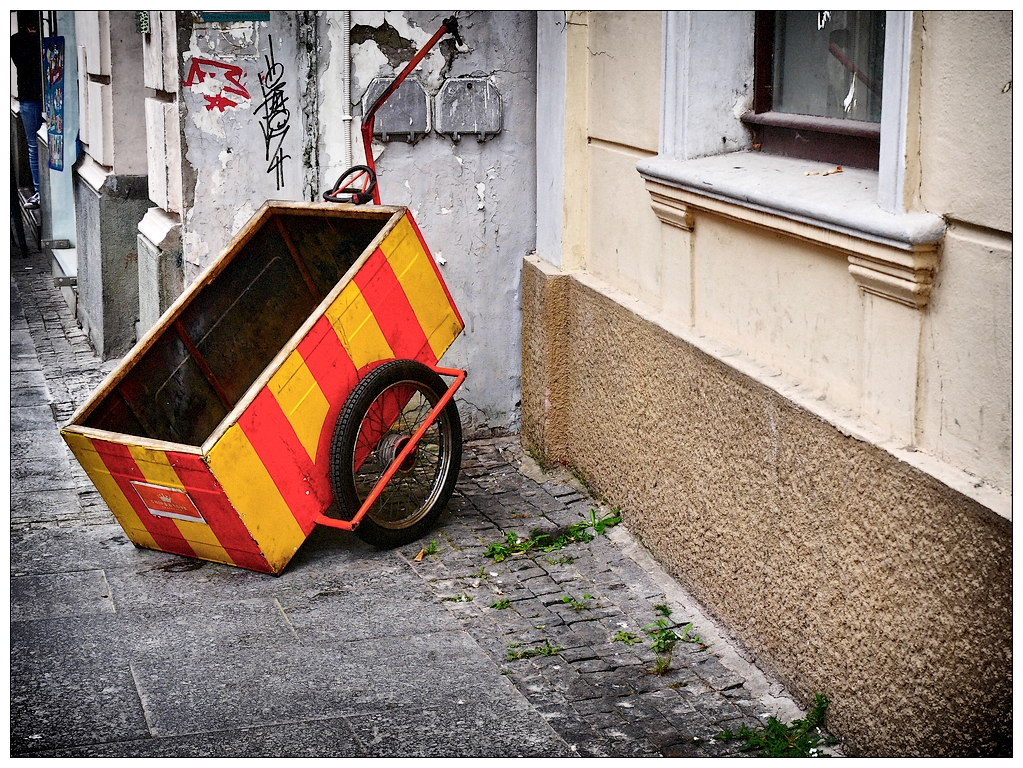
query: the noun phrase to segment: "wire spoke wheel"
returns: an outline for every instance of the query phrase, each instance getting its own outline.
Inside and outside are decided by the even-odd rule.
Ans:
[[[427,366],[411,360],[397,360],[380,365],[362,379],[349,396],[338,420],[332,442],[330,476],[335,497],[344,519],[352,519],[379,481],[409,443],[447,388],[441,378]],[[380,546],[397,546],[417,539],[433,525],[449,499],[457,478],[461,457],[461,426],[456,407],[452,399],[427,429],[416,446],[403,460],[356,530],[356,534],[368,542]]]

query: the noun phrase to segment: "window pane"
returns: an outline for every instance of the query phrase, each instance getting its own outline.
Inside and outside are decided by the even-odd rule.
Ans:
[[[880,122],[885,30],[885,11],[788,11],[777,12],[775,26],[774,71],[772,107],[773,111],[875,122]]]

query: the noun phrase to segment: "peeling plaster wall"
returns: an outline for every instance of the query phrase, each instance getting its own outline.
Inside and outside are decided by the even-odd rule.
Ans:
[[[412,145],[400,141],[374,145],[382,203],[410,206],[466,323],[466,330],[445,356],[444,363],[468,369],[468,378],[458,394],[459,407],[466,433],[478,433],[488,429],[517,430],[520,393],[521,259],[536,246],[536,152],[535,148],[536,68],[536,20],[532,12],[460,12],[457,18],[466,48],[456,52],[451,38],[441,40],[415,73],[432,100],[445,78],[472,75],[488,77],[501,93],[503,105],[503,132],[481,144],[468,135],[458,143],[432,132]],[[352,101],[358,105],[373,76],[394,76],[438,29],[445,15],[426,12],[352,12]],[[321,20],[322,60],[330,62],[321,69],[320,92],[324,107],[320,116],[322,175],[328,185],[344,171],[340,96],[340,13],[330,12]],[[358,117],[353,122],[355,164],[365,157],[361,144]]]
[[[310,41],[308,17],[302,13],[271,12],[271,20],[205,24],[194,20],[180,24],[179,33],[185,192],[183,239],[185,284],[191,283],[223,250],[227,243],[266,199],[303,200],[319,185],[317,176],[310,182],[307,163],[315,158],[303,118],[306,102],[302,97],[310,62],[315,66],[315,43]],[[260,74],[266,76],[266,84],[260,83]]]

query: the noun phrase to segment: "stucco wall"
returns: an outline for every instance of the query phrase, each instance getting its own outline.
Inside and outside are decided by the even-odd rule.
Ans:
[[[183,244],[185,285],[193,281],[222,251],[235,234],[267,199],[307,200],[303,151],[309,130],[303,125],[299,84],[299,37],[304,20],[299,13],[272,12],[270,22],[189,23],[191,14],[178,14],[178,36],[182,51],[180,105],[182,112],[182,140],[184,189]],[[260,83],[260,75],[269,76],[265,86]]]
[[[456,15],[465,49],[457,49],[447,40],[441,41],[416,73],[431,100],[446,78],[474,75],[487,77],[500,91],[503,114],[503,131],[481,143],[469,135],[456,142],[446,135],[431,133],[411,145],[401,140],[374,144],[382,203],[410,206],[465,322],[467,328],[445,356],[444,363],[468,370],[468,377],[457,398],[464,429],[469,435],[493,429],[518,430],[520,391],[520,260],[536,246],[536,18],[532,12],[469,12]],[[353,47],[353,101],[358,102],[374,76],[393,76],[438,29],[445,15],[436,12],[353,12],[352,22],[367,38]],[[337,168],[342,154],[338,130],[324,127],[323,158],[326,167]],[[320,77],[321,89],[338,80],[339,67],[332,46],[320,56],[331,61]],[[355,163],[364,157],[360,141],[356,141]],[[323,113],[320,121],[336,121],[336,115]],[[356,118],[353,132],[358,136],[360,123]]]
[[[410,206],[467,326],[443,362],[468,369],[469,377],[457,396],[466,434],[518,428],[521,258],[535,247],[536,14],[526,12],[462,12],[457,16],[465,46],[457,48],[449,36],[438,43],[414,74],[432,100],[447,77],[484,76],[501,92],[504,128],[483,143],[468,135],[459,141],[431,132],[410,145],[404,141],[373,142],[382,204]],[[185,284],[195,279],[266,199],[318,200],[346,168],[343,135],[341,12],[271,12],[269,22],[198,23],[187,14],[178,15],[181,48],[184,200],[183,241]],[[359,11],[352,13],[352,105],[353,163],[364,162],[360,133],[363,94],[374,77],[395,75],[442,25],[442,13]]]
[[[556,273],[527,262],[524,269],[524,334],[532,342],[523,376],[525,413],[558,412],[539,429],[524,416],[523,439],[541,458],[572,464],[609,503],[623,508],[627,525],[695,595],[740,636],[757,658],[807,701],[820,691],[832,701],[827,720],[851,753],[894,756],[1005,753],[1011,738],[1011,524],[873,445],[847,435],[681,337],[685,331],[655,313],[641,318],[629,296],[595,280]]]

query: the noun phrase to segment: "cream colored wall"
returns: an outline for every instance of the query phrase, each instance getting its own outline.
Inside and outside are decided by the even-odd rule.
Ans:
[[[589,54],[590,137],[653,153],[658,149],[660,110],[662,16],[660,12],[592,12],[588,14]]]
[[[928,12],[922,18],[923,57],[921,62],[920,205],[946,217],[949,221],[931,301],[924,318],[921,345],[919,447],[1001,489],[1011,490],[1012,233],[1012,136],[1012,16],[1010,12],[977,13]]]
[[[861,299],[844,253],[797,240],[787,236],[712,215],[696,213],[693,234],[694,243],[695,327],[766,365],[783,372],[834,401],[853,407],[859,400],[862,317]]]
[[[657,154],[660,122],[661,44],[661,12],[593,12],[586,14],[587,34],[587,176],[574,179],[587,201],[588,230],[585,269],[656,306],[660,306],[661,288],[660,225],[649,205],[643,181],[634,168],[637,160]]]
[[[576,217],[566,216],[566,229],[581,216],[588,222],[581,256],[567,268],[580,268],[814,391],[828,406],[897,443],[925,450],[954,472],[963,470],[993,489],[1011,493],[1011,223],[1011,91],[1002,91],[1011,78],[1011,14],[931,13],[916,18],[920,78],[910,100],[920,105],[920,163],[909,170],[920,186],[911,195],[921,208],[950,219],[929,305],[916,309],[864,292],[850,271],[846,252],[769,228],[752,226],[693,207],[684,232],[659,221],[634,163],[656,153],[661,102],[660,13],[577,13],[577,30],[585,30],[586,51],[568,55],[569,72],[587,68],[585,113],[570,112],[566,122],[585,120],[585,174],[566,168],[566,200],[572,199]]]
[[[1012,12],[928,12],[922,14],[922,36],[923,48],[920,103],[921,201],[926,209],[959,221],[966,221],[1003,232],[1012,231]]]

